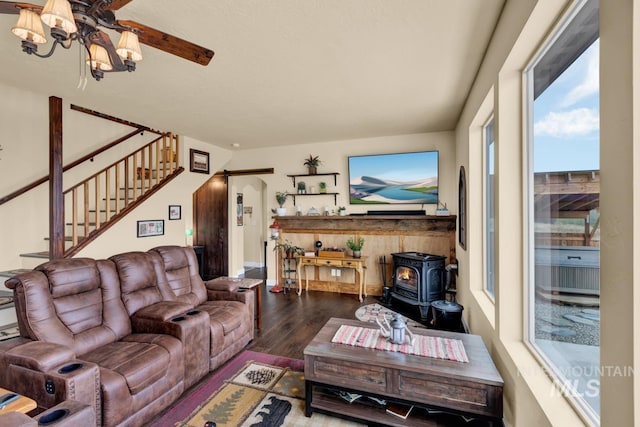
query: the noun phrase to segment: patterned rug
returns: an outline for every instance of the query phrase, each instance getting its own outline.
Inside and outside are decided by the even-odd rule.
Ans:
[[[358,320],[366,322],[376,323],[376,317],[381,320],[385,317],[390,320],[392,316],[397,313],[392,310],[384,307],[376,303],[377,304],[369,304],[356,309],[355,316]],[[407,326],[418,328],[426,328],[426,326],[411,319],[405,316],[402,316]]]
[[[317,413],[308,418],[304,414],[304,390],[303,361],[249,351],[244,351],[218,370],[208,379],[184,397],[151,426],[203,427],[207,421],[214,421],[217,427],[256,426],[274,427],[281,426],[316,426],[320,427],[361,426],[359,424]]]

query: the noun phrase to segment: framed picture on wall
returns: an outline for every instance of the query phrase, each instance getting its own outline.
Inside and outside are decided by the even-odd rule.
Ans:
[[[141,220],[137,222],[137,238],[163,235],[164,235],[164,220]]]
[[[194,149],[190,149],[190,171],[193,172],[209,174],[209,154],[210,153]]]
[[[171,220],[180,220],[181,218],[181,205],[169,205],[169,210],[168,219]]]

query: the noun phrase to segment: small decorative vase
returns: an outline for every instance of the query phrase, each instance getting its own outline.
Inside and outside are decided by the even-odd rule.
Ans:
[[[287,210],[285,207],[278,207],[280,208],[276,208],[276,212],[278,216],[286,216]]]
[[[309,175],[316,175],[317,173],[317,167],[315,166],[309,166],[308,169]]]
[[[353,257],[356,258],[360,258],[361,256],[361,251],[358,251],[354,250],[352,251],[353,253]]]

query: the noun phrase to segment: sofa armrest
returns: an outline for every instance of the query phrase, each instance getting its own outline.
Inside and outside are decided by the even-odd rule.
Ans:
[[[194,309],[180,312],[166,320],[161,320],[158,315],[155,319],[151,314],[156,311],[147,311],[151,306],[135,313],[131,318],[132,330],[136,333],[149,333],[170,335],[180,340],[183,350],[185,375],[184,379],[185,389],[191,386],[208,373],[210,350],[210,318],[208,313]],[[155,305],[166,304],[166,301]]]
[[[96,426],[96,415],[94,411],[90,406],[75,400],[67,400],[40,414],[34,418],[38,423],[38,425],[55,426],[62,427],[67,426],[71,427],[82,426]]]
[[[0,426],[23,427],[37,427],[38,425],[37,421],[26,415],[20,412],[13,411],[6,413],[0,413]]]
[[[223,291],[230,292],[237,291],[240,287],[242,283],[241,279],[235,278],[222,277],[214,279],[203,282],[207,290],[216,291]]]
[[[132,317],[133,318],[142,319],[159,322],[169,321],[173,318],[182,315],[194,307],[186,303],[174,301],[162,301],[143,308],[137,311]],[[147,332],[153,332],[152,330]]]
[[[251,305],[251,309],[253,309],[255,296],[252,289],[238,289],[234,291],[225,291],[213,290],[207,289],[207,300],[212,301],[220,300],[233,301],[238,301],[248,305]]]
[[[100,375],[98,366],[93,363],[77,359],[73,351],[66,346],[39,341],[32,341],[22,338],[16,338],[0,345],[0,386],[29,397],[36,401],[40,409],[48,409],[68,399],[74,399],[90,406],[95,413],[101,413],[100,388]]]

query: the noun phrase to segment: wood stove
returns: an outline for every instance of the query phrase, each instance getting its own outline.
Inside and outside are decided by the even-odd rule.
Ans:
[[[416,252],[392,253],[394,269],[391,297],[403,302],[419,307],[422,320],[427,319],[431,302],[445,299],[445,261],[447,257]]]

